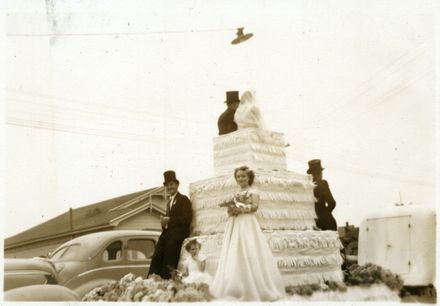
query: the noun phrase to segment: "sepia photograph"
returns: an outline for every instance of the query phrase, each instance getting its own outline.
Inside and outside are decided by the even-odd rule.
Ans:
[[[342,0],[338,1],[282,0],[161,0],[15,0],[2,3],[1,77],[4,106],[2,148],[4,171],[2,195],[3,221],[3,260],[1,302],[199,302],[208,303],[262,302],[267,303],[352,302],[436,304],[437,194],[439,178],[436,157],[440,108],[436,92],[438,6],[435,0]]]

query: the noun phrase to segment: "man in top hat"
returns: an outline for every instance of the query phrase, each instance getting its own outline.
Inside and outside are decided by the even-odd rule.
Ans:
[[[170,198],[167,204],[165,217],[161,217],[162,233],[159,238],[155,251],[153,255],[148,274],[156,274],[165,279],[171,278],[171,269],[176,269],[178,264],[182,243],[190,235],[190,225],[192,218],[192,212],[191,203],[187,196],[183,195],[178,192],[179,182],[174,171],[166,171],[164,174],[164,185]]]
[[[323,230],[337,230],[337,226],[336,221],[332,215],[332,211],[335,209],[336,203],[333,197],[328,184],[327,181],[322,179],[322,171],[325,169],[321,167],[321,160],[317,159],[313,159],[308,162],[309,168],[306,173],[313,175],[313,181],[316,185],[314,189],[314,195],[316,199],[315,206],[315,211],[317,216],[316,223],[317,227]]]
[[[225,103],[227,104],[227,108],[220,116],[218,120],[219,135],[223,135],[237,130],[237,125],[234,121],[234,116],[240,102],[239,97],[239,91],[227,91],[226,94],[226,99]]]

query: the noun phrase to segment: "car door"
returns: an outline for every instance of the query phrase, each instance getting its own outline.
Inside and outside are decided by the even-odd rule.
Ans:
[[[123,258],[123,238],[118,238],[110,241],[98,252],[96,256],[87,263],[87,268],[68,284],[68,288],[75,288],[91,281],[102,279],[105,280],[118,280],[128,273]]]
[[[128,270],[135,275],[145,278],[147,277],[149,269],[151,263],[151,259],[154,253],[156,243],[154,238],[149,237],[131,237],[126,240],[126,246],[124,250],[124,260],[127,265]]]

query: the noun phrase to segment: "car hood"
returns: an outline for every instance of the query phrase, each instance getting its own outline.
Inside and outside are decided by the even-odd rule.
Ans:
[[[16,258],[12,259],[8,258],[4,258],[4,272],[10,271],[29,270],[35,270],[44,271],[48,273],[53,275],[55,271],[55,267],[52,261],[48,259],[38,258]]]

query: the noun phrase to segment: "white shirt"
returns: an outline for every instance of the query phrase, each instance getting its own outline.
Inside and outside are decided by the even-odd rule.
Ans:
[[[176,191],[176,193],[170,196],[170,212],[171,210],[171,209],[175,201],[175,200],[177,193]]]

